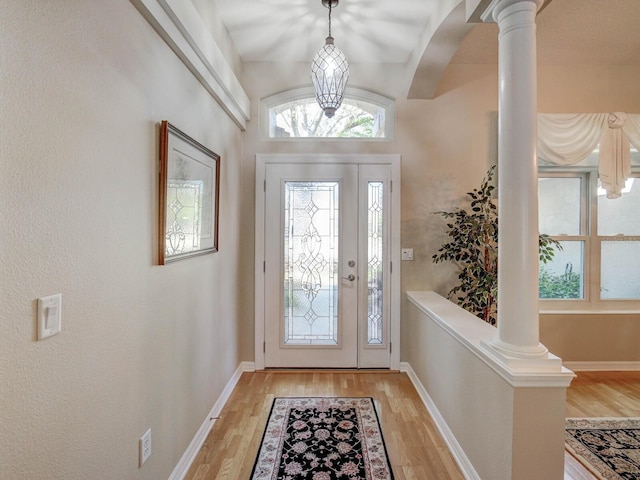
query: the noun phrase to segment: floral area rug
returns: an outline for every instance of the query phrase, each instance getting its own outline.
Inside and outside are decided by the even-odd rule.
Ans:
[[[640,480],[640,418],[569,418],[566,425],[566,448],[599,479],[608,480]]]
[[[394,480],[375,407],[371,398],[324,398],[278,398],[274,400],[258,455],[252,473],[251,480]]]

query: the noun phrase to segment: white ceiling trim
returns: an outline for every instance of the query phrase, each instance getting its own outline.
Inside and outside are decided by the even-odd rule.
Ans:
[[[172,0],[131,0],[131,2],[141,13],[171,48],[203,86],[230,117],[242,130],[246,130],[246,123],[250,118],[250,100],[223,54],[203,22],[199,14],[191,2]]]

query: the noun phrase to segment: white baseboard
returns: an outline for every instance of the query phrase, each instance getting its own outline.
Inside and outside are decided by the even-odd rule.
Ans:
[[[213,406],[210,412],[207,416],[170,476],[168,480],[183,480],[201,448],[216,420],[219,416],[223,408],[240,378],[243,372],[250,372],[255,371],[255,367],[254,362],[241,362],[223,390],[220,396]]]
[[[405,362],[400,362],[400,371],[407,373],[427,410],[433,419],[435,424],[443,438],[453,457],[467,480],[481,480],[481,479],[452,432],[449,428],[434,402],[429,395],[409,363]]]
[[[577,361],[575,362],[563,362],[563,366],[574,371],[640,371],[640,362],[629,361],[627,362],[608,362],[610,361],[598,362]]]

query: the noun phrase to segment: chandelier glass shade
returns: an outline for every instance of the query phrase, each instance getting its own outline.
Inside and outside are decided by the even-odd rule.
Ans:
[[[317,102],[328,118],[333,117],[336,111],[340,106],[343,99],[349,76],[349,66],[345,56],[341,50],[334,45],[334,39],[331,35],[331,12],[332,6],[337,5],[338,0],[323,0],[323,4],[329,8],[329,35],[326,39],[325,45],[316,53],[311,66],[311,76],[316,96]]]

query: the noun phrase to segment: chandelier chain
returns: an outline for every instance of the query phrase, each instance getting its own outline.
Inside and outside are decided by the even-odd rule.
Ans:
[[[329,10],[328,21],[329,33],[329,37],[331,37],[331,20],[332,6],[332,2],[330,1],[328,6]]]

